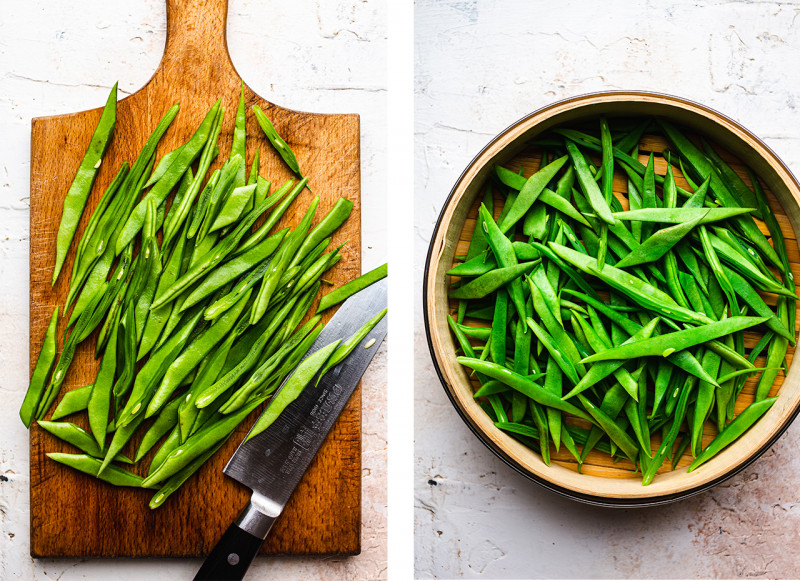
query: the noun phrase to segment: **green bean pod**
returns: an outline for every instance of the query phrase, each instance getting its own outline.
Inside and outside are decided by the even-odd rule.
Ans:
[[[87,149],[76,175],[64,200],[61,219],[56,237],[56,256],[51,285],[55,285],[81,218],[88,198],[109,143],[116,123],[117,95],[117,82],[111,90]]]
[[[112,465],[108,466],[101,470],[101,461],[87,454],[79,454],[47,453],[46,455],[51,459],[77,470],[85,473],[116,486],[143,487],[143,482],[142,478],[128,471]]]
[[[32,374],[30,383],[21,407],[19,414],[25,426],[29,427],[45,392],[45,388],[48,384],[48,379],[55,363],[57,350],[57,323],[59,310],[57,306],[51,315],[36,365]]]
[[[141,229],[144,222],[146,210],[146,199],[154,199],[157,205],[164,201],[170,192],[200,152],[210,135],[220,107],[220,101],[217,101],[204,118],[194,135],[183,147],[180,153],[162,176],[147,194],[146,198],[137,205],[123,227],[116,242],[116,250],[117,256],[130,243]],[[201,179],[200,171],[195,179]]]

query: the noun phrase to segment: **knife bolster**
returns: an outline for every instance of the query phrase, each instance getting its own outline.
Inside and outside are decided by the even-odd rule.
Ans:
[[[246,508],[242,511],[237,520],[236,525],[243,530],[261,539],[265,539],[280,512],[280,508],[273,502],[261,495],[254,492],[252,497]]]

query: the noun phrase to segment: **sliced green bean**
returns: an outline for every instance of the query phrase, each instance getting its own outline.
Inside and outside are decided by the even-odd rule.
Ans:
[[[117,82],[111,90],[96,127],[77,172],[64,200],[61,219],[56,237],[56,255],[51,284],[55,285],[78,226],[91,190],[100,167],[116,123],[117,101]]]

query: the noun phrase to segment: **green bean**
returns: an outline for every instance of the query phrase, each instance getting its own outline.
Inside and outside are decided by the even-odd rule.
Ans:
[[[586,369],[580,362],[580,355],[576,347],[566,334],[561,322],[556,319],[549,308],[541,290],[535,281],[529,278],[528,282],[534,309],[537,314],[555,343],[558,345],[558,350],[568,358],[571,366],[578,377],[585,375]],[[539,277],[543,287],[547,288],[548,283]]]
[[[479,213],[475,228],[472,233],[466,257],[464,263],[474,262],[473,259],[480,260],[481,263],[489,260],[488,256],[488,244],[483,233],[483,220]],[[493,197],[491,184],[487,182],[483,197],[483,204],[491,213],[493,209]],[[467,302],[462,299],[459,303],[458,321],[462,322],[466,312]],[[496,263],[492,257],[491,261],[492,267],[484,269],[475,275],[483,274],[496,267]]]
[[[550,206],[569,217],[586,226],[589,226],[589,222],[568,201],[568,196],[564,196],[545,187],[538,197],[538,201]],[[495,171],[497,176],[503,184],[518,190],[523,188],[527,180],[523,177],[500,166],[495,166]],[[573,183],[564,182],[565,186],[571,189]],[[476,225],[476,231],[480,224]]]
[[[100,479],[115,486],[121,486],[140,487],[144,486],[142,478],[128,471],[112,465],[106,467],[101,470],[102,465],[101,461],[89,455],[85,454],[46,453],[47,456],[55,461]]]
[[[698,312],[702,312],[711,318],[716,317],[713,307],[708,299],[698,285],[695,278],[680,271],[678,273],[678,282],[686,296],[692,309]]]
[[[155,385],[180,351],[184,348],[186,342],[195,328],[202,315],[202,311],[198,309],[189,313],[186,319],[161,347],[158,347],[139,371],[135,378],[132,391],[122,414],[129,408],[133,409],[135,405],[139,405],[139,409],[149,400],[148,393],[155,388]],[[121,394],[115,391],[115,395],[119,397]]]
[[[744,410],[727,426],[722,430],[702,452],[698,455],[688,468],[689,472],[693,471],[702,464],[706,462],[723,449],[732,443],[746,431],[763,415],[767,412],[777,399],[777,396],[752,403]]]
[[[188,232],[189,237],[197,235],[198,241],[202,241],[208,234],[217,216],[224,197],[233,185],[237,174],[244,166],[244,161],[243,157],[239,155],[235,155],[227,160],[222,166],[219,179],[215,185],[208,198],[205,212],[196,214],[195,218],[202,217],[202,220],[193,220]]]
[[[222,439],[220,442],[214,445],[195,459],[184,468],[169,478],[161,487],[156,494],[151,500],[149,504],[150,509],[154,509],[160,507],[172,493],[173,493],[207,461],[212,456],[224,445],[226,439]],[[234,433],[232,429],[230,433]]]
[[[704,215],[699,215],[692,220],[678,224],[672,227],[662,229],[651,236],[636,249],[616,264],[616,268],[623,268],[641,264],[658,260],[700,223]]]
[[[450,276],[479,276],[497,268],[497,263],[491,255],[486,250],[470,260],[463,262],[444,273]],[[517,253],[517,247],[515,246],[514,251],[519,261],[519,256]],[[520,241],[520,245],[525,244],[525,246],[530,246]]]
[[[74,446],[91,457],[98,458],[102,458],[104,455],[102,448],[98,445],[93,437],[84,429],[72,423],[39,420],[37,423],[44,429],[56,437]],[[132,461],[119,453],[113,460],[130,464]]]
[[[736,299],[734,290],[731,283],[726,275],[710,240],[708,232],[705,226],[700,226],[699,233],[701,242],[706,261],[710,267],[713,274],[726,297],[732,313],[737,315],[740,311]]]
[[[478,211],[483,220],[484,234],[488,244],[499,265],[503,268],[514,266],[517,262],[511,241],[501,230],[488,211],[487,207],[481,206]],[[511,299],[520,318],[524,318],[525,312],[524,300],[521,281],[517,277],[513,277],[508,283],[508,291]],[[498,218],[501,223],[504,218],[502,213]]]
[[[595,353],[604,351],[610,347],[610,341],[600,336],[588,322],[584,320],[582,316],[576,314],[575,319],[578,323],[590,347],[590,351]],[[636,380],[631,376],[629,372],[620,365],[615,365],[616,369],[612,372],[615,378],[619,383],[632,398],[638,401],[638,390]]]
[[[569,279],[586,294],[595,299],[599,299],[597,292],[567,263],[560,258],[552,249],[537,242],[533,242],[531,245],[552,263],[554,268],[566,274]]]
[[[556,361],[550,356],[547,361],[546,370],[543,386],[545,390],[559,397],[562,395],[563,383],[563,375]],[[547,407],[545,411],[547,418],[547,425],[555,447],[557,452],[559,450],[563,429],[561,412],[555,409]],[[513,393],[521,393],[516,391]],[[527,336],[532,335],[528,333]]]
[[[691,449],[696,456],[699,452],[702,446],[702,442],[703,426],[710,414],[712,409],[715,392],[715,386],[707,382],[700,381],[699,384],[690,426],[691,440]],[[722,359],[718,354],[708,350],[703,353],[702,363],[704,370],[712,377],[717,377],[717,383],[721,386],[718,376]]]
[[[701,176],[711,178],[710,189],[725,206],[735,207],[740,206],[713,170],[712,165],[701,151],[687,139],[671,124],[660,117],[657,121],[669,139],[687,161],[693,170]],[[745,216],[739,216],[733,220],[737,226],[759,249],[765,255],[769,261],[782,270],[784,267],[774,250],[760,231],[751,217]]]
[[[163,441],[155,453],[148,468],[148,475],[154,473],[170,453],[176,449],[182,443],[180,438],[179,427],[175,426],[169,433],[167,437]]]
[[[600,173],[602,174],[602,190],[604,201],[611,206],[613,198],[613,175],[614,163],[612,139],[606,118],[600,118],[600,124],[602,155],[602,165]],[[597,255],[597,264],[599,269],[602,269],[606,261],[606,257],[608,248],[608,229],[607,224],[601,222],[600,229],[600,236],[598,240]]]
[[[179,429],[180,443],[184,443],[191,433],[201,410],[195,404],[200,394],[217,380],[221,373],[236,340],[240,338],[234,331],[202,361],[195,378],[185,395],[180,395],[175,398],[181,401],[177,411],[177,421]],[[164,412],[166,406],[160,413],[159,418]]]
[[[699,215],[701,219],[699,224],[706,224],[722,221],[743,214],[753,212],[753,208],[730,208],[726,207],[712,208],[692,207],[688,208],[685,206],[681,208],[647,208],[613,213],[615,220],[679,224],[695,220]]]
[[[307,178],[303,178],[295,187],[293,180],[289,180],[273,194],[266,198],[264,202],[268,202],[267,208],[271,207],[277,203],[278,204],[270,213],[268,217],[265,221],[236,251],[236,255],[240,254],[250,249],[264,239],[290,206],[303,190],[307,182]]]
[[[753,374],[757,372],[764,371],[771,368],[765,367],[761,368],[753,368],[734,370],[729,372],[724,375],[720,375],[718,380],[720,383],[729,381],[738,377],[745,375]]]
[[[152,301],[156,292],[158,283],[161,276],[162,268],[161,254],[156,236],[156,228],[152,227],[149,233],[144,237],[139,255],[144,261],[140,267],[144,280],[135,293],[135,305],[134,309],[137,344],[141,341]],[[152,200],[150,200],[148,208],[155,212],[156,210]]]
[[[101,478],[100,474],[105,472],[108,468],[112,474],[114,467],[110,464],[113,460],[132,437],[144,419],[144,416],[140,416],[125,426],[117,426],[111,441],[106,451],[105,456],[98,470],[97,476]]]
[[[512,388],[497,380],[490,380],[485,383],[473,394],[475,398],[483,397],[487,396],[510,392]],[[530,336],[530,333],[525,335]]]
[[[262,202],[267,197],[272,184],[271,182],[260,176],[260,148],[256,147],[247,184],[249,185],[256,184],[257,186],[256,193],[254,197],[253,204],[248,210]]]
[[[609,361],[592,365],[587,372],[569,393],[565,394],[563,399],[569,399],[574,396],[597,383],[624,365],[627,360],[622,359],[614,361]],[[631,344],[649,338],[655,330],[660,319],[656,317],[649,322],[648,324],[641,328],[620,346]]]
[[[180,154],[183,147],[182,145],[167,153],[160,159],[158,164],[147,181],[144,186],[145,189],[149,188],[159,180],[164,175],[171,165]]]
[[[252,109],[260,126],[270,143],[279,154],[291,171],[296,174],[299,178],[303,177],[300,170],[299,164],[294,153],[283,138],[277,132],[269,119],[263,111],[258,105],[253,105]]]
[[[22,416],[23,422],[35,404],[37,409],[33,415],[36,419],[42,419],[55,400],[66,377],[67,372],[72,362],[77,345],[90,334],[99,322],[99,318],[104,314],[114,297],[114,289],[120,278],[124,277],[125,265],[121,264],[119,268],[120,276],[114,278],[113,283],[109,284],[109,292],[95,296],[90,303],[86,310],[79,318],[71,334],[64,344],[46,387],[42,393],[38,387],[38,378],[34,388],[34,392],[25,410],[25,416]],[[46,350],[50,351],[49,344]],[[34,400],[38,400],[38,405]],[[35,392],[39,392],[38,396]]]
[[[193,435],[184,443],[172,450],[158,467],[145,478],[142,483],[143,487],[151,486],[168,479],[192,463],[193,460],[226,439],[235,427],[264,400],[256,400],[232,416],[228,416],[216,422],[211,423]]]
[[[77,246],[73,266],[68,294],[64,307],[65,311],[69,308],[92,268],[94,259],[94,248],[90,247],[90,242],[99,225],[103,220],[104,216],[117,192],[127,176],[129,169],[128,162],[123,162],[115,177],[106,189],[91,216]]]
[[[750,285],[746,280],[737,273],[728,268],[723,265],[722,269],[729,280],[730,280],[734,290],[757,315],[768,318],[765,324],[771,330],[787,339],[794,345],[794,336],[765,303],[761,297]]]
[[[276,306],[268,312],[265,318],[270,322],[265,330],[251,346],[248,352],[240,362],[211,385],[198,394],[195,404],[198,408],[208,407],[218,397],[231,387],[250,369],[257,363],[267,343],[295,306],[296,298],[282,305]],[[306,305],[304,312],[309,307]]]
[[[179,310],[183,311],[195,305],[229,282],[235,280],[241,275],[269,258],[281,244],[290,229],[286,228],[266,239],[250,250],[229,260],[207,274],[186,298]]]
[[[349,200],[345,198],[339,198],[332,208],[325,216],[309,233],[298,250],[293,260],[289,263],[289,267],[293,266],[301,262],[315,246],[328,237],[342,225],[348,219],[353,207],[353,203]]]
[[[542,240],[546,234],[547,230],[547,223],[548,219],[546,206],[542,203],[537,202],[532,205],[530,209],[526,212],[523,224],[523,234],[534,240]]]
[[[563,349],[564,345],[560,345],[548,332],[537,324],[532,318],[528,317],[525,322],[531,328],[541,344],[556,361],[561,369],[574,386],[579,382],[579,374],[576,365]]]
[[[245,307],[250,295],[248,291],[237,304],[222,316],[199,336],[195,342],[188,345],[178,358],[169,366],[158,388],[147,405],[145,417],[151,417],[164,405],[169,397],[206,354],[230,332]],[[137,403],[129,412],[131,417],[138,412],[143,404]],[[120,424],[124,425],[123,420],[129,416],[123,414],[120,419]]]
[[[246,157],[246,112],[244,94],[244,86],[242,82],[241,86],[240,95],[235,120],[234,131],[232,141],[230,158],[239,155],[243,161]],[[235,188],[239,188],[245,185],[245,165],[243,162],[237,174],[234,182]]]
[[[583,395],[579,393],[578,397],[585,408],[599,426],[608,434],[611,439],[625,454],[631,461],[635,461],[638,454],[638,449],[635,443],[619,425]]]
[[[589,274],[597,277],[610,286],[629,297],[637,303],[662,315],[679,321],[703,324],[713,322],[706,315],[689,310],[679,306],[670,296],[638,278],[622,270],[608,265],[601,271],[596,268],[595,261],[588,257],[563,246],[550,242],[550,247],[559,257]]]
[[[265,211],[270,204],[269,199],[246,216],[239,224],[236,229],[205,253],[171,286],[153,301],[151,309],[156,308],[172,300],[179,294],[219,264],[230,254],[260,215]]]
[[[250,313],[250,324],[255,324],[265,314],[284,273],[307,233],[318,204],[319,197],[315,197],[297,227],[287,238],[285,243],[270,262],[269,266],[262,279],[261,284]]]
[[[91,256],[91,249],[94,248],[95,259],[104,257],[109,253],[108,248],[112,248],[111,253],[116,256],[116,242],[140,194],[145,188],[146,179],[155,161],[155,151],[161,139],[171,124],[180,109],[179,104],[174,104],[161,119],[142,148],[137,158],[120,187],[118,193],[100,220],[93,236],[87,245],[87,254]],[[110,262],[104,271],[107,275],[110,268]]]
[[[89,271],[86,277],[80,292],[74,305],[66,327],[70,327],[75,323],[94,297],[104,288],[107,276],[111,269],[115,257],[113,247],[109,251],[108,247],[101,257],[97,260]]]
[[[338,253],[338,248],[334,252],[328,253],[321,256],[303,272],[303,267],[300,268],[301,276],[294,283],[294,279],[288,283],[290,289],[289,293],[289,297],[299,294],[305,291],[315,284],[321,284],[320,278],[322,274],[334,266],[341,258],[341,254]],[[328,241],[323,241],[324,245],[328,245]]]
[[[286,373],[283,369],[291,369],[308,350],[321,332],[322,326],[318,324],[322,317],[318,315],[313,317],[291,336],[276,352],[257,367],[234,394],[220,407],[220,413],[227,415],[235,411],[247,402],[249,398],[261,388],[272,380],[281,380]]]
[[[335,352],[342,340],[337,340],[321,348],[303,360],[288,379],[285,384],[276,395],[251,429],[244,441],[247,441],[267,429],[290,403],[294,401],[325,365],[330,356]]]
[[[218,100],[205,117],[193,136],[185,145],[162,177],[156,183],[144,199],[134,208],[133,212],[123,227],[116,242],[116,250],[117,256],[132,241],[143,225],[147,206],[145,200],[149,198],[155,200],[156,204],[160,204],[178,182],[204,146],[211,132],[215,119],[220,108],[220,103]],[[199,171],[196,180],[202,179]]]
[[[508,369],[493,363],[467,357],[458,357],[458,362],[463,365],[500,381],[520,392],[536,402],[546,407],[550,407],[581,418],[591,422],[592,418],[580,409],[543,388],[534,382]]]
[[[155,308],[150,308],[139,345],[137,360],[141,359],[155,347],[163,329],[167,323],[173,308],[173,304],[168,304]],[[185,236],[179,236],[166,263],[163,268],[155,290],[155,296],[159,296],[176,281],[179,275],[187,240]]]
[[[766,399],[773,384],[783,361],[788,347],[788,340],[782,336],[776,336],[771,342],[768,350],[766,364],[767,370],[763,372],[756,388],[756,395],[755,400],[760,401]],[[778,299],[777,310],[777,315],[782,323],[786,324],[788,320],[787,305],[787,299],[783,297]]]
[[[214,231],[228,226],[238,220],[241,215],[252,202],[257,185],[253,184],[235,188],[224,201],[209,230]],[[244,164],[241,164],[240,168],[244,168]]]
[[[496,364],[505,365],[506,361],[506,343],[508,304],[509,297],[507,292],[501,287],[497,292],[495,304],[494,315],[492,323],[492,339],[490,351],[491,358]]]
[[[388,262],[339,287],[333,291],[323,296],[316,312],[319,313],[345,300],[357,292],[379,280],[386,277],[388,273]]]
[[[112,329],[108,345],[104,355],[98,372],[94,382],[87,408],[90,427],[100,449],[105,446],[106,430],[108,422],[112,391],[117,368],[117,349],[119,325],[119,314]]]
[[[540,195],[547,185],[564,165],[569,157],[564,156],[541,168],[529,178],[526,180],[513,204],[505,215],[502,221],[498,221],[498,226],[504,234],[523,217]]]
[[[756,196],[729,165],[725,163],[719,155],[713,150],[705,139],[701,137],[703,151],[716,169],[718,170],[720,178],[730,192],[737,198],[737,202],[741,205],[748,205],[754,208],[757,206]],[[757,218],[764,219],[760,211],[754,209],[753,212]]]
[[[721,259],[725,262],[733,269],[752,282],[761,289],[767,291],[797,299],[796,295],[763,275],[752,263],[742,257],[742,255],[729,245],[724,242],[717,236],[709,232],[708,236],[712,246]]]
[[[134,311],[128,308],[121,320],[122,330],[122,338],[121,357],[122,371],[114,384],[112,390],[116,398],[121,397],[129,391],[135,379],[135,370],[136,344],[135,335],[133,329],[135,325],[134,316]],[[118,361],[117,366],[121,366]]]
[[[137,449],[134,460],[136,462],[140,461],[162,437],[172,430],[178,424],[178,409],[183,398],[178,397],[165,405],[161,410],[156,420],[150,427],[141,440]]]
[[[55,285],[81,218],[85,206],[116,124],[117,88],[116,82],[111,90],[87,149],[72,183],[64,200],[61,219],[56,237],[56,255],[51,284]]]
[[[383,309],[366,323],[355,333],[348,339],[339,346],[322,369],[320,373],[320,378],[326,374],[329,369],[337,365],[345,359],[367,336],[370,332],[387,313],[389,309]]]
[[[585,159],[582,154],[578,149],[574,142],[567,140],[565,144],[580,184],[584,194],[600,219],[609,224],[614,224],[614,219],[611,210],[602,193],[594,180],[591,176]]]
[[[656,453],[643,474],[642,484],[646,486],[651,483],[656,471],[664,461],[668,451],[672,450],[674,443],[677,438],[679,428],[685,417],[686,413],[689,396],[693,390],[697,381],[696,377],[689,375],[680,389],[677,396],[673,401],[675,401],[675,410],[672,423]]]
[[[51,417],[52,421],[58,420],[62,418],[84,410],[87,408],[93,385],[93,383],[85,386],[66,392],[59,403],[56,407]]]
[[[766,317],[749,317],[735,316],[698,327],[661,335],[604,351],[584,359],[582,363],[587,363],[615,359],[629,359],[646,356],[659,356],[667,357],[671,354],[712,340],[762,323],[766,321]]]
[[[59,310],[56,306],[51,316],[32,376],[29,386],[19,413],[24,425],[29,428],[44,394],[50,374],[56,361],[57,345],[56,339],[58,314]]]

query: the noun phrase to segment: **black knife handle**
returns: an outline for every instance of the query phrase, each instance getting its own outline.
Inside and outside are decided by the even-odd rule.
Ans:
[[[260,539],[241,529],[235,522],[226,531],[207,558],[194,578],[197,581],[239,581],[243,578],[256,554],[263,543],[263,539]]]
[[[275,519],[258,511],[251,501],[234,524],[229,527],[208,556],[195,577],[195,581],[240,581],[246,573],[251,563],[264,541]]]

